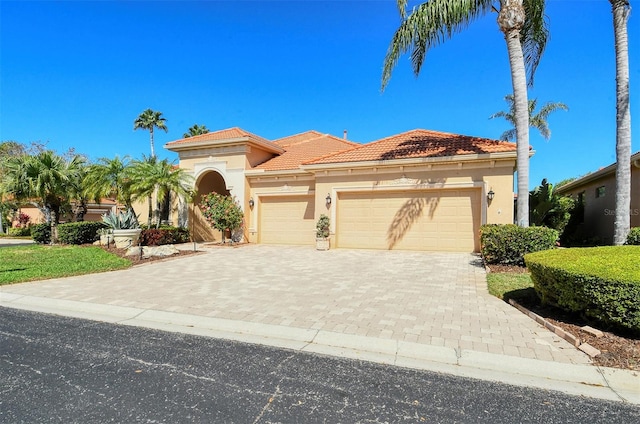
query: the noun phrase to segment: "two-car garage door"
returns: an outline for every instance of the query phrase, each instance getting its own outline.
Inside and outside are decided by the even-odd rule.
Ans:
[[[346,192],[339,194],[337,205],[336,241],[337,247],[350,248],[452,251],[475,251],[479,250],[477,233],[480,225],[480,189],[475,189],[420,190],[355,193]]]
[[[480,189],[457,189],[351,192],[339,192],[336,200],[331,207],[336,209],[335,235],[331,246],[342,248],[387,249],[437,251],[457,251],[470,252],[479,250],[478,232],[481,220],[481,204]],[[267,244],[283,244],[312,245],[315,241],[315,208],[313,195],[294,195],[290,196],[265,196],[260,198],[259,213],[259,242]]]

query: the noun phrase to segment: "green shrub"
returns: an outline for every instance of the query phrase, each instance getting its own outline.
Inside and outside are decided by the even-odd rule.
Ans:
[[[640,334],[640,268],[637,263],[640,253],[640,246],[606,246],[602,247],[560,249],[529,254],[525,256],[526,265],[530,271],[534,287],[544,302],[554,304],[568,311],[581,313],[611,327],[622,328]]]
[[[490,264],[501,264],[524,265],[524,255],[528,253],[551,249],[555,246],[558,236],[558,231],[544,227],[531,227],[525,228],[512,224],[490,224],[481,226],[480,231],[481,250],[484,260]]]
[[[9,236],[18,237],[23,237],[30,236],[31,232],[30,227],[13,227],[8,229],[8,234]]]
[[[316,227],[316,238],[324,239],[330,236],[330,219],[326,214],[321,214],[317,222]]]
[[[78,245],[92,243],[99,239],[98,231],[107,227],[103,222],[92,222],[86,221],[84,222],[76,222],[61,224],[58,227],[58,237],[60,243]]]
[[[633,229],[632,227],[627,237],[626,243],[624,244],[629,245],[640,245],[640,227],[634,227]]]
[[[35,242],[41,244],[46,244],[50,243],[51,237],[51,231],[50,224],[46,223],[41,224],[37,224],[30,227],[32,237]]]
[[[156,246],[160,245],[186,243],[190,240],[190,235],[188,229],[177,227],[162,227],[157,229],[153,228],[147,229],[143,229],[140,235],[140,243],[144,246]]]
[[[212,192],[203,196],[199,206],[205,218],[212,228],[216,229],[222,232],[222,240],[224,243],[225,234],[225,230],[229,230],[233,234],[238,229],[242,228],[244,216],[242,210],[235,197],[227,196]]]

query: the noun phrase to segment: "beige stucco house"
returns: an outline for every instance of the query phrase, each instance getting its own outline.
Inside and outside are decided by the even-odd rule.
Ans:
[[[187,221],[197,240],[218,240],[220,235],[210,229],[198,209],[199,196],[213,191],[234,195],[245,212],[244,237],[251,243],[307,245],[315,244],[315,223],[322,213],[331,217],[331,247],[351,248],[461,251],[479,251],[479,226],[485,223],[513,223],[513,179],[516,162],[516,144],[506,142],[419,129],[363,144],[315,131],[310,131],[271,141],[239,128],[232,128],[167,143],[164,147],[179,154],[179,166],[194,175],[197,195],[178,221]]]
[[[615,180],[616,162],[606,167],[575,180],[556,189],[559,194],[570,196],[583,204],[584,214],[581,225],[584,232],[588,235],[598,237],[600,244],[609,245],[613,243],[615,212],[615,198],[616,184]],[[640,151],[631,156],[631,194],[630,221],[631,227],[640,227]]]

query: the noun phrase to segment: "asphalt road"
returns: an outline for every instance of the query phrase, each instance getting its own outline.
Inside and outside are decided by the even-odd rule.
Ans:
[[[640,407],[626,404],[565,395],[560,393],[512,386],[407,369],[222,340],[115,325],[4,308],[0,308],[0,423],[314,423],[406,423],[640,423]]]

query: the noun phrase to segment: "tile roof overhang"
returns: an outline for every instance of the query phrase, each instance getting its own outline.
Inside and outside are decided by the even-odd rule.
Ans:
[[[282,154],[285,150],[273,142],[237,127],[222,130],[169,142],[163,147],[171,151],[178,152],[186,150],[242,144],[246,144],[253,145],[265,151],[277,154]]]
[[[456,162],[478,160],[516,158],[516,144],[494,140],[426,130],[417,129],[359,146],[353,149],[306,162],[300,167],[310,172],[321,169],[367,167],[385,165],[401,165],[443,162]],[[535,152],[531,151],[530,156]]]
[[[568,183],[557,188],[557,193],[562,194],[568,192],[579,187],[584,184],[591,182],[598,179],[615,173],[617,166],[617,162],[616,162],[598,170],[599,171],[592,172],[575,180]],[[631,164],[637,168],[640,168],[640,151],[631,156]]]
[[[257,166],[252,171],[247,171],[247,175],[257,174],[262,175],[266,173],[296,173],[305,172],[299,166],[304,162],[320,158],[327,155],[347,151],[359,146],[359,144],[327,134],[322,134],[316,131],[309,131],[304,133],[298,134],[273,141],[274,143],[284,146],[285,152]]]

